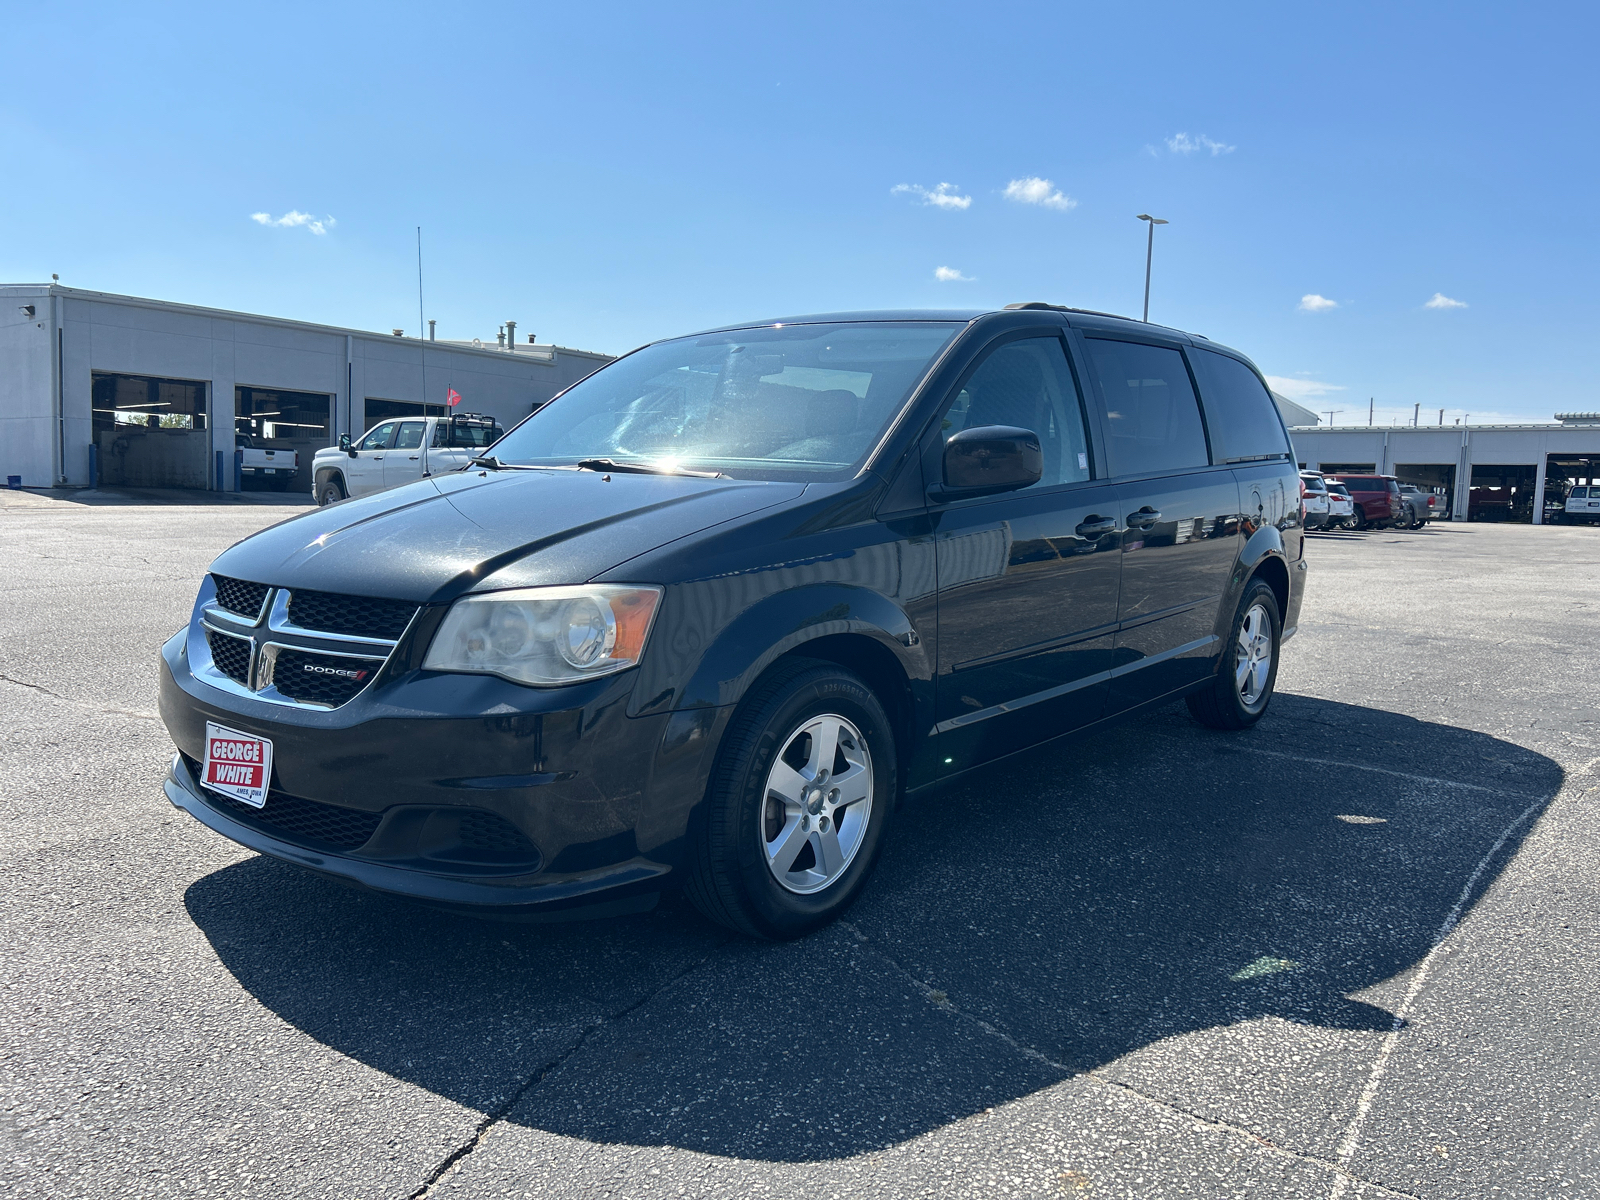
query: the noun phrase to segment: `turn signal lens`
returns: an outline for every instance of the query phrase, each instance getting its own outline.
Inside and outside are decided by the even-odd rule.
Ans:
[[[453,604],[435,636],[422,666],[425,670],[494,674],[519,683],[547,686],[564,685],[624,670],[639,663],[662,594],[659,587],[587,585],[576,587],[518,589],[463,597]]]

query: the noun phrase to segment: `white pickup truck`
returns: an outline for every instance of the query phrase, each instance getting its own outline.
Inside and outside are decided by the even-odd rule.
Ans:
[[[236,434],[235,445],[241,484],[246,479],[262,482],[274,490],[287,490],[298,470],[298,454],[295,450],[271,449],[259,446],[250,435]]]
[[[365,496],[429,476],[463,469],[471,459],[485,452],[503,432],[492,418],[476,414],[458,414],[454,416],[394,419],[381,422],[353,443],[348,434],[341,437],[339,446],[318,450],[312,463],[312,494],[320,506],[351,497]]]

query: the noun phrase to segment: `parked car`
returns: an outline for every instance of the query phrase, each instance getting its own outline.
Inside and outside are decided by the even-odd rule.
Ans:
[[[1303,470],[1299,472],[1302,503],[1304,514],[1305,530],[1311,531],[1323,528],[1328,524],[1330,513],[1329,497],[1321,473]]]
[[[752,937],[797,937],[835,917],[861,893],[904,799],[978,770],[1017,750],[1182,697],[1202,725],[1239,731],[1267,711],[1283,641],[1296,630],[1306,574],[1296,466],[1284,426],[1260,373],[1236,351],[1151,324],[1033,303],[998,312],[827,315],[729,327],[651,344],[601,368],[507,433],[474,465],[280,523],[224,550],[201,581],[191,621],[162,647],[160,712],[177,748],[164,789],[173,803],[240,844],[357,884],[442,905],[531,915],[641,910],[678,885],[711,918]]]
[[[286,490],[298,472],[298,453],[293,450],[277,450],[260,446],[250,435],[236,434],[235,439],[241,482],[251,480],[263,483],[273,490]]]
[[[1392,528],[1404,520],[1409,520],[1408,509],[1400,497],[1398,481],[1393,476],[1375,475],[1339,475],[1330,479],[1343,484],[1351,496],[1354,508],[1355,528]]]
[[[1593,523],[1600,520],[1600,486],[1575,485],[1568,492],[1557,519],[1564,523]]]
[[[348,435],[342,435],[338,446],[318,450],[312,462],[313,492],[319,506],[394,488],[416,480],[463,469],[472,458],[484,453],[503,433],[492,418],[476,414],[459,414],[446,417],[405,418],[380,422],[353,443]]]
[[[1348,490],[1341,482],[1325,482],[1329,504],[1328,528],[1350,529],[1355,527],[1354,503]]]
[[[1421,528],[1426,521],[1444,516],[1447,510],[1446,498],[1437,492],[1402,483],[1398,485],[1401,498],[1410,510],[1411,517],[1410,528]]]

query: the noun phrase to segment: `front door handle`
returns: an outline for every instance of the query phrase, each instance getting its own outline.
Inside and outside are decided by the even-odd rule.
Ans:
[[[414,455],[409,457],[409,461],[418,461],[419,456]]]
[[[1078,536],[1088,539],[1098,538],[1115,532],[1117,527],[1116,519],[1108,518],[1102,518],[1097,515],[1091,515],[1081,523],[1077,525],[1075,531]]]
[[[1128,516],[1128,525],[1132,528],[1147,530],[1160,521],[1162,513],[1148,506],[1146,506]]]

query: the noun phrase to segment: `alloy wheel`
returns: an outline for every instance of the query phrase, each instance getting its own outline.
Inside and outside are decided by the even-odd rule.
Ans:
[[[845,872],[861,847],[870,822],[873,800],[871,751],[856,725],[838,714],[822,714],[808,718],[787,736],[768,773],[758,831],[764,861],[776,881],[788,891],[806,895],[826,888]]]
[[[1239,628],[1237,653],[1235,663],[1235,683],[1242,703],[1248,708],[1254,708],[1260,701],[1267,687],[1272,663],[1271,619],[1265,607],[1259,603],[1251,606]]]

